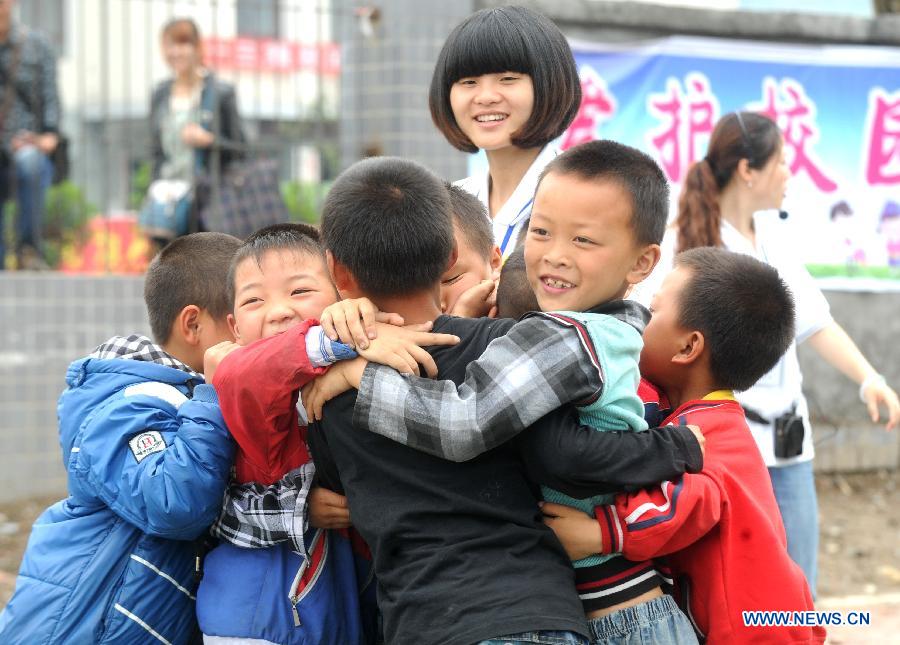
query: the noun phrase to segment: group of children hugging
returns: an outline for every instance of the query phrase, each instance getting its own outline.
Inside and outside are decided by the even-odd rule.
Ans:
[[[666,221],[668,186],[655,161],[639,151],[608,140],[574,147],[554,159],[541,174],[519,261],[504,264],[495,301],[468,296],[500,264],[481,202],[411,161],[378,157],[354,164],[336,180],[323,205],[321,231],[298,223],[269,226],[242,242],[225,234],[199,233],[175,240],[154,259],[146,276],[145,296],[153,337],[115,337],[69,367],[59,407],[60,435],[70,494],[36,520],[12,599],[0,619],[0,637],[7,643],[184,643],[201,638],[208,643],[507,643],[750,642],[822,642],[823,630],[809,627],[743,627],[742,610],[811,610],[812,598],[800,569],[790,560],[767,472],[731,390],[748,387],[777,361],[793,337],[793,298],[775,270],[748,256],[708,247],[683,253],[653,301],[653,315],[625,297],[655,266]]]
[[[435,123],[456,148],[487,150],[491,172],[450,186],[414,161],[378,157],[357,162],[337,177],[323,204],[320,228],[286,223],[261,229],[243,241],[219,233],[194,233],[163,247],[148,269],[144,292],[152,336],[114,337],[69,367],[57,412],[69,494],[35,521],[13,596],[0,618],[0,642],[11,643],[398,644],[822,643],[825,630],[800,624],[746,627],[744,611],[808,611],[814,603],[804,573],[788,554],[784,527],[768,470],[733,392],[749,389],[793,348],[797,318],[792,290],[776,269],[750,255],[709,246],[680,252],[647,309],[628,297],[658,265],[669,208],[669,187],[657,163],[636,149],[603,139],[558,152],[550,145],[573,119],[580,95],[571,52],[557,27],[528,9],[504,7],[477,12],[453,31],[438,59],[429,98]],[[743,158],[740,172],[763,173]]]

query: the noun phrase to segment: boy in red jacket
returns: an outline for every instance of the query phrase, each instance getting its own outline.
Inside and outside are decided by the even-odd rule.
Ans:
[[[793,339],[794,311],[792,297],[775,270],[750,257],[714,248],[699,248],[677,255],[674,270],[666,279],[652,304],[653,316],[645,331],[640,367],[644,377],[659,386],[673,410],[663,423],[702,426],[707,443],[703,470],[640,492],[618,495],[615,504],[595,509],[596,521],[561,505],[544,504],[547,521],[573,558],[596,552],[619,553],[636,561],[664,556],[675,577],[681,605],[706,643],[784,642],[823,643],[825,629],[803,625],[801,616],[794,617],[788,626],[746,626],[744,611],[804,612],[815,608],[801,569],[788,556],[784,529],[765,466],[747,426],[742,408],[732,396],[732,390],[746,389],[773,367]]]
[[[207,555],[196,604],[199,623],[207,642],[238,638],[293,645],[354,645],[374,639],[374,594],[364,545],[345,531],[319,531],[326,528],[343,529],[351,525],[344,497],[323,488],[309,488],[315,471],[306,444],[306,422],[296,407],[300,388],[338,359],[356,356],[356,351],[394,364],[399,371],[418,372],[417,362],[433,373],[437,371],[431,356],[414,343],[441,344],[458,342],[454,336],[430,334],[379,324],[377,340],[358,340],[356,349],[327,339],[317,321],[325,309],[340,299],[328,273],[317,229],[303,224],[278,224],[257,231],[244,242],[233,257],[227,281],[234,312],[227,318],[236,342],[217,345],[219,364],[211,379],[219,396],[224,420],[237,445],[234,467],[236,483],[227,491],[224,510],[241,508],[266,520],[264,527],[242,532],[225,511],[213,526],[212,534],[225,540]],[[375,318],[373,306],[366,299],[341,302],[353,316]],[[288,499],[265,489],[286,475],[294,486]],[[380,318],[403,324],[396,316],[384,315]],[[284,542],[280,536],[290,530],[293,540]]]
[[[222,398],[223,416],[238,445],[234,471],[238,483],[273,484],[289,471],[309,461],[304,438],[296,405],[301,387],[320,374],[334,361],[355,356],[354,348],[327,339],[316,321],[326,308],[340,299],[329,275],[317,229],[303,224],[279,224],[256,231],[238,250],[228,275],[228,289],[234,299],[233,314],[227,317],[237,343],[218,350],[227,353],[211,380]],[[393,325],[381,324],[379,338],[364,347],[358,341],[358,351],[377,362],[390,364],[402,372],[418,372],[417,361],[433,374],[437,371],[429,354],[414,343],[443,344],[456,343],[455,337],[399,329]],[[344,308],[357,314],[375,311],[367,299],[344,301]],[[383,320],[402,324],[402,320],[390,314],[379,314]]]

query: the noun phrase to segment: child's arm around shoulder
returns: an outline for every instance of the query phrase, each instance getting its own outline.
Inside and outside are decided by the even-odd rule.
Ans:
[[[577,331],[549,319],[532,317],[514,324],[506,334],[493,340],[478,359],[468,364],[463,383],[402,375],[390,368],[370,363],[362,374],[354,415],[354,424],[383,436],[436,456],[455,461],[465,461],[504,443],[549,412],[565,404],[589,399],[602,388],[601,376],[584,351]]]
[[[146,382],[129,386],[97,407],[83,423],[68,467],[71,477],[77,478],[82,486],[93,493],[116,514],[148,534],[173,539],[193,539],[202,534],[215,518],[227,483],[234,451],[234,445],[225,427],[215,390],[209,385],[197,385],[191,400],[170,384]]]

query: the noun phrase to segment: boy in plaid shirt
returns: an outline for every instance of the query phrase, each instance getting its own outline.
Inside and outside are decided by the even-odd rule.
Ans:
[[[539,181],[524,249],[528,279],[544,313],[522,320],[467,368],[465,383],[409,379],[381,366],[352,361],[312,384],[303,397],[317,418],[323,401],[349,386],[360,388],[354,415],[372,432],[435,456],[456,461],[470,460],[506,442],[537,418],[564,403],[576,403],[582,423],[608,433],[647,429],[643,404],[637,394],[641,334],[650,314],[635,302],[622,299],[630,288],[648,276],[657,262],[668,206],[667,181],[656,163],[641,151],[609,141],[595,141],[572,148],[549,163]],[[632,563],[619,556],[595,554],[575,562],[577,587],[595,639],[603,640],[611,625],[627,621],[626,634],[649,628],[660,637],[696,643],[689,621],[660,587],[672,579],[651,560]],[[582,500],[545,486],[544,498],[587,509],[608,499]],[[637,473],[646,470],[648,464],[634,464]]]

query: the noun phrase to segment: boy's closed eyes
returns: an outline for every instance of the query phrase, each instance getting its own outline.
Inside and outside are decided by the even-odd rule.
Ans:
[[[338,297],[330,278],[323,258],[308,252],[292,250],[271,250],[264,253],[258,262],[251,258],[247,258],[237,266],[235,273],[235,309],[229,320],[238,344],[243,345],[283,332],[307,319],[316,319],[327,306],[336,302]]]

